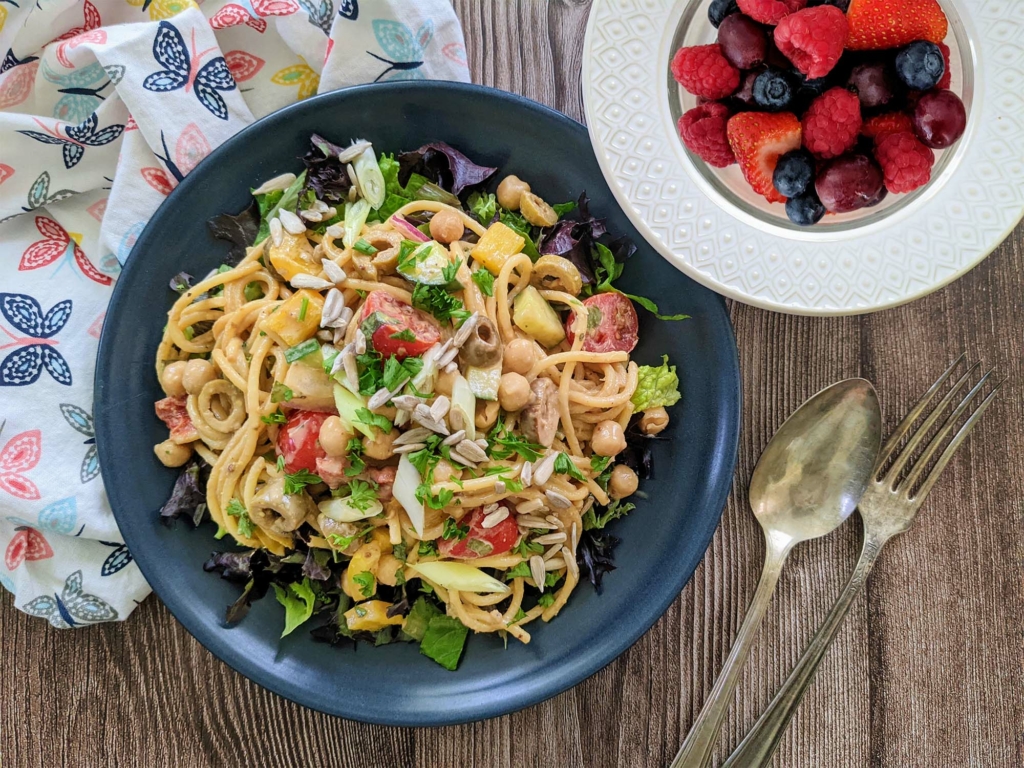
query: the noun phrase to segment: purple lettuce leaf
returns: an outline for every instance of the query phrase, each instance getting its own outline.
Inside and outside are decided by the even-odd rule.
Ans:
[[[349,190],[352,186],[352,182],[345,167],[338,158],[343,149],[316,134],[311,137],[311,148],[302,158],[306,171],[306,180],[302,194],[311,189],[317,198],[328,203],[336,204],[347,200]]]
[[[496,172],[498,168],[481,166],[475,163],[462,153],[443,142],[430,142],[413,151],[400,153],[397,158],[399,162],[399,181],[403,187],[407,184],[412,173],[418,173],[445,190],[457,195],[467,188],[482,183]]]

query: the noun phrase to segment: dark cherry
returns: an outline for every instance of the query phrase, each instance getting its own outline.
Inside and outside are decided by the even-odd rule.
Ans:
[[[871,158],[862,154],[847,154],[828,162],[818,173],[815,183],[815,189],[820,200],[827,210],[837,213],[850,212],[875,203],[883,185],[883,175],[880,166]]]
[[[964,132],[966,125],[966,112],[962,100],[949,90],[936,90],[923,93],[918,100],[912,113],[912,121],[915,133],[926,146],[936,149],[943,149],[952,145]]]
[[[852,69],[847,82],[848,88],[858,95],[862,108],[869,110],[886,105],[896,97],[896,84],[887,67],[883,63],[858,64]]]
[[[758,76],[763,71],[763,67],[742,73],[739,87],[729,98],[735,107],[741,111],[745,109],[757,107],[753,94],[754,84]]]
[[[749,69],[764,62],[767,49],[767,35],[761,26],[743,14],[736,13],[726,17],[720,24],[718,32],[718,42],[725,57],[732,65],[742,70]]]

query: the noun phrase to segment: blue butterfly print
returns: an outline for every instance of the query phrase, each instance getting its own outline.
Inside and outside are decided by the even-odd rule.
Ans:
[[[101,576],[105,577],[113,575],[129,565],[132,561],[133,557],[124,543],[100,541],[100,543],[106,546],[113,547],[114,551],[106,558],[101,568]]]
[[[33,118],[44,132],[20,130],[18,132],[42,143],[62,146],[63,160],[66,168],[70,169],[77,165],[84,154],[86,146],[101,146],[111,143],[121,136],[125,126],[116,123],[102,129],[98,129],[98,116],[94,113],[77,125],[64,125],[65,137],[60,135],[56,129],[49,128],[37,118]]]
[[[16,336],[1,325],[0,330],[10,338],[12,342],[0,346],[0,350],[10,347],[20,347],[9,354],[0,365],[0,386],[27,386],[38,380],[44,368],[58,383],[69,386],[72,382],[72,373],[65,359],[54,347],[58,342],[52,339],[66,324],[72,313],[72,303],[70,299],[59,301],[44,315],[38,301],[25,294],[0,293],[0,314],[18,331],[27,335],[23,337]]]
[[[60,596],[55,593],[51,595],[41,595],[28,602],[23,609],[31,615],[48,620],[54,627],[62,629],[79,626],[80,623],[86,623],[117,620],[118,612],[102,599],[82,591],[83,579],[82,571],[78,570],[67,577]]]
[[[394,60],[390,60],[367,51],[370,56],[390,66],[373,80],[375,81],[424,79],[419,69],[423,64],[426,48],[432,39],[434,29],[432,20],[426,21],[414,35],[408,26],[401,22],[376,18],[371,24],[378,43],[383,51]]]
[[[65,74],[56,73],[44,60],[41,68],[43,77],[49,82],[59,86],[58,91],[64,95],[55,104],[53,112],[54,117],[67,122],[80,123],[93,113],[103,100],[102,91],[112,84],[107,70],[97,62]]]
[[[357,20],[359,11],[358,0],[340,0],[339,4],[338,13],[340,17],[353,21]]]
[[[70,535],[74,531],[77,521],[77,502],[74,496],[54,501],[39,512],[38,519],[38,525],[32,527],[37,527],[43,530],[63,535]],[[75,537],[81,534],[83,530],[79,530]]]
[[[191,34],[191,55],[179,30],[167,21],[161,21],[154,40],[153,56],[165,69],[149,75],[143,82],[143,88],[153,92],[168,92],[182,88],[187,92],[193,89],[200,103],[215,116],[223,120],[228,120],[228,107],[218,91],[231,91],[237,87],[223,56],[215,57],[198,69],[199,61],[215,47],[196,52],[195,29]]]
[[[310,24],[322,30],[325,35],[330,35],[331,26],[333,14],[333,5],[331,0],[298,0],[299,4],[307,13]]]
[[[80,469],[80,479],[83,484],[95,479],[99,472],[99,466],[94,431],[94,424],[92,416],[81,407],[66,402],[59,405],[62,414],[68,424],[78,432],[86,437],[85,443],[88,447]]]
[[[12,579],[4,574],[0,574],[0,585],[14,596],[16,593],[16,587]]]

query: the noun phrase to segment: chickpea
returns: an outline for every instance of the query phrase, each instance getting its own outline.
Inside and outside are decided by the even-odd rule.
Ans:
[[[496,422],[499,411],[499,403],[495,401],[482,401],[478,400],[477,403],[475,417],[475,425],[477,429],[485,429],[489,428]]]
[[[609,495],[614,499],[621,499],[630,496],[637,490],[639,481],[636,473],[630,467],[623,465],[617,465],[613,468],[608,487]]]
[[[452,396],[452,392],[455,380],[460,375],[457,371],[450,373],[440,371],[435,380],[434,393],[438,395],[444,395],[450,398]]]
[[[365,456],[377,460],[384,460],[389,458],[394,455],[394,450],[393,445],[394,441],[400,434],[398,430],[393,428],[389,433],[383,433],[378,430],[376,435],[372,440],[368,439],[363,440]]]
[[[501,376],[498,392],[498,400],[502,409],[508,412],[515,412],[520,410],[528,403],[531,393],[529,382],[522,374],[510,372]]]
[[[644,434],[651,435],[659,434],[668,426],[669,420],[669,415],[664,407],[657,407],[645,411],[639,422],[640,429]]]
[[[457,469],[446,460],[440,459],[435,467],[431,476],[431,482],[436,483],[447,482],[453,479],[461,479],[462,473],[462,469]]]
[[[192,454],[192,447],[190,444],[180,445],[169,439],[154,446],[154,452],[163,465],[170,467],[179,467],[185,464],[190,458]]]
[[[508,175],[499,184],[496,191],[497,201],[503,207],[512,210],[519,210],[522,195],[531,191],[530,185],[514,175]]]
[[[464,231],[464,226],[461,216],[453,210],[443,209],[433,215],[429,223],[429,231],[432,238],[437,241],[447,245],[461,238]]]
[[[558,217],[553,208],[540,197],[530,192],[524,192],[520,199],[520,208],[523,215],[529,223],[541,227],[549,227],[557,223]]]
[[[591,444],[594,453],[601,456],[614,456],[621,452],[626,446],[625,436],[622,427],[616,422],[609,419],[598,424],[594,431]]]
[[[354,436],[346,429],[339,416],[331,415],[321,425],[319,433],[319,443],[327,455],[333,457],[340,457],[346,454],[348,442]]]
[[[179,397],[184,396],[186,392],[182,382],[183,376],[188,362],[180,360],[171,363],[165,366],[160,376],[160,383],[166,395],[170,397]]]
[[[191,395],[198,395],[204,386],[211,381],[217,378],[217,371],[214,365],[207,360],[203,359],[192,359],[186,365],[182,379],[182,384],[187,393]]]
[[[506,344],[503,356],[503,371],[512,372],[524,375],[530,371],[536,361],[536,351],[534,343],[528,339],[516,338]]]
[[[383,554],[380,559],[377,566],[376,577],[379,583],[394,587],[397,583],[397,572],[404,564],[391,554]]]

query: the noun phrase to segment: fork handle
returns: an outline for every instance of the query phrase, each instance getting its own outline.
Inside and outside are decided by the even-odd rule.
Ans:
[[[887,538],[866,535],[858,562],[825,621],[813,638],[780,690],[737,748],[724,764],[722,768],[751,768],[768,766],[785,730],[810,684],[819,665],[834,639],[860,590],[863,586]]]

